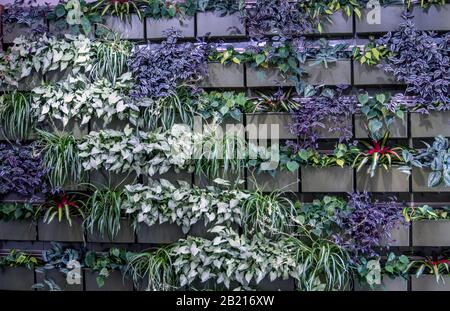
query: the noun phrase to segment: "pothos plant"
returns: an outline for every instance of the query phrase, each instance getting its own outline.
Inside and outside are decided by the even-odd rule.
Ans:
[[[0,257],[0,268],[13,267],[24,267],[28,269],[28,270],[32,270],[42,264],[42,260],[25,252],[15,250],[17,249],[12,249],[8,255]]]
[[[171,252],[174,259],[172,264],[179,279],[179,285],[193,287],[196,280],[202,283],[212,280],[218,285],[222,285],[229,290],[237,283],[238,288],[247,288],[256,287],[266,276],[272,281],[278,278],[285,279],[292,277],[297,278],[301,270],[292,255],[294,248],[283,240],[274,241],[257,234],[251,239],[241,236],[232,230],[217,226],[211,231],[219,235],[212,240],[189,236],[186,240],[180,240],[173,248]]]
[[[181,227],[184,233],[188,233],[192,225],[199,223],[217,225],[215,224],[228,225],[234,224],[242,225],[242,205],[250,195],[242,191],[235,189],[222,189],[215,187],[208,187],[208,189],[202,189],[196,186],[191,186],[187,183],[179,181],[179,185],[175,186],[163,178],[158,181],[153,181],[148,187],[140,184],[125,186],[125,190],[126,200],[123,206],[125,213],[133,218],[133,224],[135,229],[139,229],[141,224],[151,226],[169,222],[175,223]]]
[[[80,72],[88,72],[91,68],[91,40],[82,35],[76,36],[67,35],[64,39],[58,39],[45,34],[34,41],[21,36],[14,40],[14,45],[3,54],[0,60],[0,70],[2,73],[1,82],[7,86],[17,87],[20,81],[34,72],[42,74],[58,71],[63,71],[69,68],[74,75]]]
[[[359,108],[364,116],[364,126],[368,132],[370,137],[376,140],[380,140],[392,124],[397,118],[403,121],[405,120],[405,111],[404,107],[400,105],[396,105],[393,112],[388,105],[391,99],[390,93],[379,93],[372,97],[366,93],[358,95]]]
[[[123,249],[114,248],[110,248],[107,252],[101,253],[97,253],[94,251],[88,251],[84,258],[84,262],[86,267],[92,269],[93,272],[97,274],[96,279],[97,286],[100,288],[104,287],[105,283],[110,275],[114,271],[119,271],[125,276],[127,268],[129,252]]]
[[[373,66],[378,64],[384,59],[388,56],[388,51],[385,46],[376,44],[375,40],[371,37],[371,41],[365,44],[362,48],[358,46],[353,47],[352,51],[352,55],[353,59],[357,61],[361,64],[366,64],[369,66]]]
[[[197,0],[174,1],[158,0],[143,0],[144,6],[144,16],[150,18],[157,19],[168,18],[166,19],[174,18],[184,19],[187,16],[194,16],[197,9]]]
[[[16,202],[12,203],[0,203],[0,220],[5,221],[13,221],[30,220],[36,217],[38,213],[34,205],[30,203],[21,203]]]
[[[450,207],[444,206],[437,208],[433,208],[427,204],[422,206],[412,207],[405,207],[403,210],[403,215],[407,222],[411,222],[423,220],[443,220],[450,219]]]
[[[160,131],[150,132],[135,131],[127,125],[123,131],[107,130],[103,130],[99,132],[92,132],[83,138],[78,147],[80,151],[79,155],[85,170],[96,170],[102,168],[114,173],[120,173],[135,172],[138,176],[142,174],[152,176],[158,173],[163,174],[173,167],[176,169],[191,169],[192,164],[191,161],[193,153],[192,132],[190,128],[185,125],[176,124],[168,131],[164,132]]]
[[[76,76],[70,76],[64,81],[53,84],[49,84],[37,87],[32,90],[33,99],[32,106],[34,115],[38,118],[38,122],[50,121],[54,127],[61,128],[66,128],[70,121],[80,121],[81,126],[86,125],[91,119],[96,117],[101,120],[106,124],[110,123],[114,117],[122,120],[127,118],[132,123],[138,122],[136,120],[139,113],[139,108],[135,102],[128,99],[123,93],[129,88],[131,81],[131,75],[127,73],[118,78],[115,85],[105,79],[90,83],[86,76],[80,75]]]
[[[86,35],[91,34],[95,24],[102,22],[102,18],[98,12],[91,9],[86,0],[65,0],[60,3],[47,15],[47,19],[54,24],[57,30],[69,29],[72,34],[78,34],[82,33]]]

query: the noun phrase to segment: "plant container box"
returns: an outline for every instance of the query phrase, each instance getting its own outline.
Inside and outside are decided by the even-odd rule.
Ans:
[[[324,167],[318,168],[310,166],[302,166],[300,170],[301,172],[300,178],[301,182],[301,188],[302,192],[353,192],[353,169],[350,167],[346,167],[342,168],[337,166],[335,167]]]
[[[325,127],[320,127],[318,126],[314,129],[317,133],[319,139],[336,139],[340,138],[340,134],[339,131],[330,131],[329,129],[334,126],[335,126],[331,121],[327,120],[327,121],[323,122]],[[351,131],[353,127],[352,122],[352,117],[351,115],[349,116],[340,118],[340,122],[339,122],[342,126],[343,127],[347,128]]]
[[[307,61],[303,66],[304,69],[307,75],[300,78],[306,82],[306,83],[314,85],[351,85],[351,60],[339,60],[328,64],[328,68],[325,68],[322,64],[311,65],[314,63],[311,61]]]
[[[123,173],[117,174],[113,173],[109,174],[102,169],[101,171],[90,171],[90,183],[98,187],[108,186],[111,188],[124,188],[125,185],[132,184],[136,182],[137,177],[135,173]]]
[[[0,290],[5,290],[26,291],[31,290],[34,283],[34,271],[28,269],[24,267],[4,267],[0,269]]]
[[[111,240],[105,233],[104,237],[95,230],[94,234],[87,233],[87,242],[104,243],[135,243],[135,238],[134,231],[130,220],[123,217],[120,221],[120,229],[117,235]]]
[[[34,197],[29,196],[25,196],[19,193],[13,192],[9,192],[11,193],[4,194],[0,194],[0,202],[10,202],[15,203],[13,202],[24,203],[30,203],[30,202],[34,204],[43,203],[45,202],[45,194],[41,193],[36,194]]]
[[[143,184],[150,184],[151,180],[157,180],[164,179],[168,181],[174,185],[176,188],[178,185],[178,181],[192,183],[192,173],[189,173],[185,171],[181,171],[177,173],[173,168],[170,168],[169,171],[161,175],[160,174],[156,174],[153,176],[143,176]]]
[[[277,68],[270,68],[266,69],[260,68],[254,68],[250,66],[246,66],[247,87],[269,87],[290,86],[294,86],[293,82],[289,80],[289,78],[285,79]]]
[[[55,36],[58,36],[63,37],[67,34],[72,35],[74,35],[71,31],[69,27],[63,28],[61,29],[57,27],[53,21],[49,21],[49,33],[50,33]],[[95,31],[93,26],[90,32],[87,36],[88,38],[93,39],[94,39],[94,37]]]
[[[217,233],[212,233],[207,231],[213,227],[214,227],[214,222],[212,223],[208,223],[206,226],[203,218],[199,220],[195,224],[191,225],[190,229],[187,235],[191,236],[200,237],[205,239],[212,240],[217,236]],[[235,232],[239,232],[239,226],[236,224],[232,224],[231,227]],[[220,224],[220,226],[225,226],[225,224]]]
[[[104,123],[102,119],[99,119],[95,117],[90,120],[90,125],[91,131],[100,131],[106,129],[110,129],[118,131],[123,131],[128,124],[129,126],[129,124],[128,120],[121,120],[115,117],[113,117],[110,123],[106,124]]]
[[[110,274],[105,279],[105,283],[103,287],[98,287],[96,279],[99,274],[89,269],[85,269],[85,285],[86,291],[133,291],[133,283],[129,278],[124,278],[121,272],[116,270],[110,272]]]
[[[448,282],[448,276],[444,275],[445,280],[445,284],[441,279],[438,284],[437,280],[436,282],[436,277],[433,275],[423,275],[418,278],[415,276],[411,276],[411,290],[414,291],[450,291],[450,282]]]
[[[353,63],[354,78],[353,85],[389,85],[393,84],[398,85],[402,82],[397,81],[394,76],[389,73],[385,72],[382,68],[380,68],[376,65],[370,66],[366,64],[362,64],[355,60]]]
[[[267,140],[268,139],[272,140],[287,139],[297,139],[297,136],[291,133],[289,129],[289,124],[292,123],[292,118],[291,114],[287,113],[253,113],[249,114],[246,114],[247,134],[250,140],[261,139]],[[272,126],[274,125],[273,130],[272,132]]]
[[[279,190],[283,192],[299,192],[299,186],[298,171],[292,172],[284,170],[277,170],[276,174],[277,175],[273,176],[266,172],[261,171],[260,173],[254,172],[253,176],[251,170],[249,170],[247,178],[247,189],[253,191],[254,191],[258,188],[265,192],[271,192],[275,190]],[[255,186],[255,181],[257,186]]]
[[[37,236],[36,223],[32,221],[23,220],[19,220],[7,221],[0,220],[0,240],[28,241],[35,241]]]
[[[240,17],[240,13],[239,12],[222,16],[217,15],[213,12],[198,12],[196,18],[197,16],[197,37],[204,37],[208,35],[210,37],[245,37],[246,33],[245,26]]]
[[[157,224],[150,226],[150,227],[142,223],[137,233],[137,242],[140,243],[165,244],[167,244],[178,241],[178,240],[187,237],[182,231],[181,227],[176,224],[167,222],[162,224]]]
[[[229,64],[222,64],[219,62],[208,62],[208,75],[201,81],[200,86],[207,88],[244,88],[244,65],[231,63]]]
[[[213,181],[217,178],[218,178],[226,180],[232,184],[236,183],[240,180],[245,180],[244,171],[242,168],[240,175],[236,174],[238,173],[231,173],[229,172],[225,174],[223,174],[223,169],[221,169],[220,176],[212,178],[208,177],[203,174],[201,176],[195,175],[194,176],[194,185],[197,186],[201,188],[205,188],[211,186],[215,186],[215,187],[219,186],[218,184]],[[245,186],[244,183],[242,183],[237,187],[244,190]]]
[[[56,69],[46,73],[45,76],[45,80],[48,82],[56,83],[67,79],[72,73],[72,67],[69,67],[61,71],[60,69]]]
[[[361,284],[358,282],[355,283],[355,291],[407,291],[408,289],[408,280],[405,279],[400,277],[395,277],[397,278],[392,279],[386,276],[384,277],[383,278],[383,283],[380,285],[376,285],[372,288],[370,288],[370,286],[366,284]]]
[[[71,242],[83,242],[83,236],[82,219],[73,217],[72,220],[72,226],[69,226],[69,223],[64,219],[60,222],[55,218],[50,224],[44,223],[42,219],[38,223],[38,240],[43,241],[48,241]]]
[[[62,122],[58,120],[54,120],[55,128],[56,129],[50,128],[49,130],[53,132],[59,131],[62,132],[68,133],[72,135],[77,139],[81,139],[82,138],[88,134],[88,125],[81,126],[81,121],[77,121],[73,119],[71,119],[67,124],[65,127]]]
[[[432,5],[427,8],[422,8],[418,5],[413,6],[412,14],[414,17],[414,21],[415,25],[418,30],[439,31],[450,31],[450,4],[446,4],[442,5]]]
[[[38,73],[37,73],[33,71],[30,75],[22,79],[18,82],[18,85],[17,90],[22,91],[30,91],[34,88],[40,85],[44,82],[44,78],[42,74]]]
[[[376,20],[371,13],[372,8],[363,8],[361,11],[361,18],[355,17],[356,21],[355,25],[355,29],[356,33],[382,33],[392,31],[398,29],[400,23],[404,22],[404,19],[402,18],[402,14],[405,10],[405,6],[401,5],[389,5],[391,6],[380,7],[379,16],[380,20]]]
[[[411,136],[417,138],[434,137],[440,135],[448,137],[450,136],[450,111],[435,111],[428,114],[414,113],[410,113],[411,119]]]
[[[121,34],[121,38],[126,39],[131,39],[144,40],[144,21],[139,20],[137,14],[131,14],[131,20],[127,19],[122,21],[119,17],[115,16],[108,16],[105,21],[105,25],[112,30]]]
[[[177,30],[181,31],[181,36],[187,38],[195,38],[195,20],[192,16],[181,19],[176,18],[166,19],[167,18],[159,19],[146,18],[147,34],[147,39],[158,39],[165,38],[164,31],[173,28]]]
[[[84,275],[85,275],[83,270],[80,271],[81,275],[80,283],[69,284],[67,280],[67,275],[59,270],[60,269],[54,268],[56,269],[47,270],[43,273],[39,272],[36,272],[36,283],[43,283],[46,278],[52,280],[64,291],[83,291],[84,286],[83,285]],[[48,291],[48,288],[39,289],[43,291]],[[75,280],[70,280],[71,282],[75,282]]]
[[[390,246],[397,247],[408,247],[410,246],[409,239],[409,224],[404,225],[402,224],[398,224],[398,226],[394,228],[391,232],[391,241]],[[386,240],[382,240],[380,246],[387,246]]]
[[[413,192],[450,192],[450,187],[446,186],[444,182],[442,181],[440,185],[433,187],[428,187],[428,177],[432,170],[427,168],[421,168],[413,167],[412,172],[412,188]]]
[[[7,24],[3,24],[3,43],[6,44],[11,44],[16,38],[20,36],[24,36],[26,37],[32,34],[32,27],[43,27],[45,26],[45,22],[44,19],[36,21],[34,20],[32,26],[30,26],[23,24],[16,24],[18,23],[11,24],[5,25]]]
[[[336,12],[329,17],[331,21],[324,21],[322,25],[322,33],[320,33],[315,27],[312,33],[316,34],[334,34],[338,35],[349,34],[353,34],[353,14],[349,16],[341,10],[338,12]]]
[[[293,278],[289,278],[285,280],[278,278],[273,281],[270,281],[269,277],[267,275],[265,278],[261,280],[258,284],[255,285],[257,290],[266,291],[294,291],[295,289],[295,281]]]
[[[357,172],[357,191],[380,192],[409,192],[409,183],[408,176],[404,173],[403,173],[394,166],[387,170],[381,167],[376,168],[375,177],[371,177],[367,172],[367,165]]]
[[[390,138],[408,138],[408,129],[406,115],[404,119],[395,118],[388,128],[390,134]],[[365,116],[360,114],[356,114],[355,117],[355,138],[368,138],[368,132],[365,128],[366,122]]]
[[[413,246],[450,246],[450,220],[422,220],[413,222]]]

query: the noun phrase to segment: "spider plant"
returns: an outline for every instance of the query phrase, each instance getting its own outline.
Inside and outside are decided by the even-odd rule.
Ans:
[[[60,222],[65,218],[70,226],[72,226],[72,216],[76,215],[77,216],[85,217],[83,210],[84,204],[82,200],[76,199],[76,194],[70,194],[65,193],[58,195],[42,205],[41,204],[40,210],[46,210],[43,218],[44,222],[48,224],[52,222],[57,215],[58,222]]]
[[[95,4],[92,6],[91,10],[94,11],[101,8],[101,16],[109,15],[114,16],[118,16],[121,21],[125,21],[127,18],[131,25],[131,15],[134,11],[140,20],[142,20],[142,15],[141,11],[139,7],[139,1],[131,0],[97,0]]]
[[[258,188],[244,203],[242,209],[242,221],[244,234],[249,234],[259,232],[277,233],[280,232],[292,232],[292,219],[295,215],[296,212],[295,205],[288,197],[283,196],[283,192],[279,190],[276,190],[268,194],[262,192],[262,190]]]
[[[29,94],[15,91],[0,96],[0,130],[7,139],[16,140],[27,140],[34,127],[35,123],[35,119],[32,114],[31,102]]]
[[[220,135],[221,131],[217,126],[217,124],[212,124],[205,132],[205,133],[199,141],[195,141],[195,154],[196,158],[195,167],[195,173],[200,176],[206,176],[212,179],[217,177],[230,178],[229,174],[234,174],[239,177],[246,164],[246,143],[244,137],[241,137],[239,131],[228,131],[224,134]]]
[[[192,126],[195,111],[194,110],[192,100],[189,95],[190,93],[188,89],[182,86],[177,88],[176,92],[170,92],[170,96],[149,99],[148,104],[142,115],[143,127],[149,130],[153,130],[161,126],[165,130],[169,130],[178,120],[187,125]]]
[[[124,199],[124,194],[122,190],[117,190],[106,187],[105,188],[101,188],[94,186],[94,191],[87,202],[86,215],[83,225],[87,232],[91,234],[97,233],[102,237],[107,236],[111,241],[117,235],[120,229],[120,221],[122,213],[122,206]]]
[[[344,289],[349,284],[350,278],[350,268],[349,263],[350,259],[348,253],[336,244],[329,240],[324,238],[315,238],[305,229],[300,237],[292,236],[290,238],[291,243],[295,246],[296,251],[294,257],[297,263],[302,266],[302,270],[297,277],[299,277],[297,285],[300,290],[305,290],[309,291],[316,290],[324,291]]]
[[[364,152],[360,152],[356,157],[353,163],[353,167],[356,167],[358,172],[367,162],[372,161],[368,168],[367,173],[372,177],[375,175],[376,169],[379,164],[387,170],[391,167],[393,161],[400,163],[404,162],[402,157],[398,153],[398,151],[402,151],[404,149],[400,147],[391,148],[386,146],[386,143],[389,137],[389,132],[386,132],[383,137],[380,141],[372,140],[372,144],[362,141],[360,142],[366,146],[368,150]]]
[[[176,275],[172,265],[171,255],[171,251],[170,247],[161,247],[157,249],[133,254],[128,257],[127,273],[129,270],[136,287],[139,287],[145,285],[146,290],[161,291],[174,290],[178,288],[178,283]]]
[[[438,284],[441,279],[444,284],[445,280],[444,276],[450,274],[450,260],[448,259],[439,257],[439,258],[428,257],[424,259],[415,260],[411,261],[407,269],[409,271],[414,270],[417,278],[424,274],[424,273],[428,273],[434,275]]]
[[[92,68],[90,72],[90,80],[95,81],[105,78],[114,85],[119,77],[126,72],[128,67],[127,64],[128,59],[131,54],[131,49],[132,45],[129,41],[121,40],[119,34],[115,33],[108,36],[106,40],[94,45],[94,59]]]
[[[289,112],[296,109],[300,108],[300,103],[293,98],[291,93],[293,89],[290,89],[285,92],[282,90],[280,90],[275,93],[271,95],[260,92],[256,92],[257,96],[251,99],[253,111],[246,111],[249,112],[254,112],[258,111],[267,112]]]
[[[82,167],[82,163],[78,155],[77,140],[72,134],[56,131],[53,133],[37,129],[39,145],[43,154],[43,158],[44,164],[48,171],[47,175],[49,182],[53,189],[57,189],[69,185],[75,185],[81,182],[84,177],[84,172]]]

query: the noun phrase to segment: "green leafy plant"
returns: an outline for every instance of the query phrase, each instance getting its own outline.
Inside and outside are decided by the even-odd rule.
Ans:
[[[37,215],[37,210],[32,204],[28,203],[20,203],[16,202],[12,203],[8,203],[0,203],[0,220],[5,221],[12,221],[21,220],[34,219]]]
[[[105,282],[112,271],[119,271],[125,276],[125,272],[127,268],[128,262],[128,257],[129,253],[125,249],[112,248],[108,250],[108,252],[99,254],[94,251],[88,251],[85,256],[84,261],[86,267],[92,269],[97,275],[96,279],[97,285],[100,288],[104,286]]]
[[[445,206],[438,208],[433,208],[427,204],[422,206],[414,207],[405,207],[403,210],[403,215],[407,222],[425,220],[439,220],[450,219],[450,207]]]
[[[169,19],[172,18],[183,18],[186,16],[194,16],[197,10],[197,0],[174,1],[158,0],[144,0],[145,5],[144,13],[145,17],[156,19],[160,19],[165,18]]]
[[[91,12],[95,12],[99,9],[101,9],[101,16],[104,16],[108,14],[112,16],[118,16],[122,22],[128,19],[131,25],[131,14],[135,12],[139,19],[142,20],[142,13],[138,3],[141,1],[135,0],[97,0],[95,4],[90,8]]]
[[[373,140],[371,145],[365,141],[361,141],[362,144],[366,146],[368,150],[364,152],[360,152],[356,157],[353,163],[353,167],[356,167],[358,171],[367,164],[371,162],[366,172],[372,177],[374,176],[377,168],[380,164],[384,169],[389,170],[389,169],[393,163],[401,164],[405,163],[402,157],[397,153],[403,151],[402,147],[396,147],[392,148],[385,145],[389,137],[389,132],[386,132],[382,139],[379,141]]]
[[[158,291],[177,290],[180,286],[173,265],[171,253],[171,246],[167,247],[160,247],[155,250],[145,251],[140,253],[130,254],[128,257],[128,265],[127,270],[131,275],[136,287],[141,287],[142,285],[141,281],[144,281],[146,291],[147,290]]]
[[[107,188],[108,187],[102,188],[94,187],[94,191],[87,201],[86,208],[86,216],[83,224],[86,231],[92,234],[98,233],[102,237],[108,237],[111,241],[118,234],[121,226],[120,221],[122,214],[124,199],[124,195],[122,190],[118,190]]]
[[[196,111],[205,119],[213,118],[215,120],[219,123],[228,117],[230,117],[235,120],[240,121],[242,116],[242,112],[244,108],[247,104],[247,99],[244,92],[237,93],[229,91],[225,92],[212,91],[207,93],[206,92],[201,94],[196,102]]]
[[[405,116],[405,110],[399,105],[395,106],[395,111],[392,111],[387,105],[390,101],[390,94],[379,93],[374,97],[370,97],[367,93],[358,95],[359,107],[364,116],[366,121],[364,125],[370,136],[376,140],[380,140],[383,136],[384,133],[394,121],[397,118],[404,120]]]
[[[15,91],[4,94],[0,96],[0,120],[3,120],[0,124],[0,130],[7,139],[14,140],[20,140],[22,141],[28,139],[34,129],[35,123],[31,107],[31,102],[29,94]]]
[[[58,222],[62,222],[63,218],[67,220],[69,226],[72,226],[72,216],[78,216],[85,217],[83,210],[84,208],[84,201],[77,199],[75,194],[70,194],[64,193],[62,194],[56,195],[45,203],[40,207],[41,210],[45,210],[43,221],[49,224],[57,217]]]
[[[388,57],[389,52],[384,45],[377,45],[371,37],[371,41],[364,45],[362,49],[358,46],[353,47],[352,51],[352,55],[355,60],[362,64],[366,64],[369,66],[373,66],[380,63],[384,59]]]
[[[80,34],[78,33],[90,34],[94,25],[102,22],[102,18],[95,10],[91,10],[88,3],[84,0],[69,0],[58,4],[47,16],[48,20],[54,23],[57,29],[69,29],[72,34]]]
[[[41,265],[43,263],[40,259],[25,252],[17,251],[16,249],[12,249],[8,255],[6,256],[0,257],[0,268],[9,267],[24,267],[30,270],[32,270],[37,266]]]
[[[77,139],[72,134],[63,132],[56,131],[55,133],[43,131],[38,129],[38,143],[43,155],[44,166],[48,169],[47,175],[50,185],[55,189],[59,189],[65,186],[76,185],[83,181],[84,175],[82,164],[77,146]]]

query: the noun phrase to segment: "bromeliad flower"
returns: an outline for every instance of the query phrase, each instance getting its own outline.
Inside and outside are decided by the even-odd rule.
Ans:
[[[61,195],[44,204],[42,207],[47,209],[44,216],[44,223],[50,223],[58,214],[58,222],[62,221],[64,215],[70,227],[72,224],[71,217],[76,214],[84,218],[84,214],[82,208],[82,202],[76,199],[75,195],[69,195],[65,193]]]
[[[389,132],[386,132],[382,139],[380,141],[372,140],[372,144],[362,141],[360,142],[367,147],[368,151],[359,153],[356,157],[353,163],[353,167],[357,167],[358,172],[371,158],[371,163],[367,171],[372,178],[375,174],[376,168],[379,163],[387,170],[391,167],[393,161],[399,163],[399,164],[404,162],[403,158],[399,155],[398,151],[403,149],[400,147],[391,148],[386,146],[386,143],[389,137]]]

